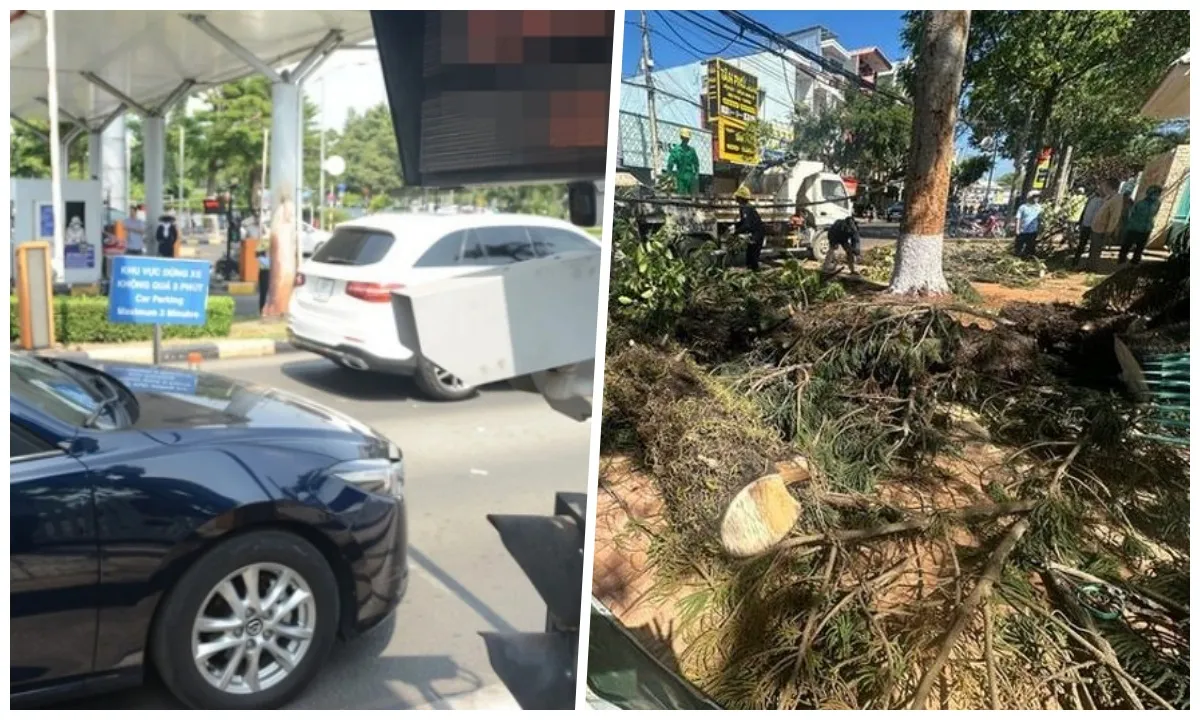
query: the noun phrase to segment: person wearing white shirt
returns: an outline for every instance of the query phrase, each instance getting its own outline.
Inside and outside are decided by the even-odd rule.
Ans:
[[[126,236],[126,254],[131,255],[144,255],[144,243],[145,225],[144,221],[140,215],[140,207],[134,206],[125,222]]]
[[[1085,251],[1089,246],[1094,220],[1104,202],[1104,198],[1097,188],[1093,187],[1079,220],[1079,239],[1075,249],[1074,264],[1078,265]]]
[[[1040,191],[1034,190],[1029,193],[1025,202],[1017,209],[1017,233],[1015,243],[1014,254],[1018,257],[1034,257],[1037,236],[1040,230],[1041,217],[1043,209],[1040,203]]]

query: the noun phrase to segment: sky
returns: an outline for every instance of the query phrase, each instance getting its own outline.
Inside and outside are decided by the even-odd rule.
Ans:
[[[900,40],[903,11],[741,11],[778,32],[785,33],[821,24],[834,33],[842,46],[849,50],[870,46],[877,46],[892,63],[907,57]],[[668,11],[648,11],[647,18],[650,29],[651,51],[656,69],[664,69],[700,60],[694,50],[709,52],[721,51],[729,42],[708,34]],[[641,50],[640,11],[626,11],[625,15],[624,40],[621,55],[622,78],[638,74]],[[957,143],[960,157],[977,154],[977,150],[969,147],[968,138],[963,136]],[[1012,170],[1012,161],[1000,158],[994,171],[995,178]],[[715,11],[700,11],[702,15],[709,17],[726,27],[731,27],[731,22]],[[736,46],[718,54],[728,57],[750,52]],[[680,35],[688,42],[682,43]]]
[[[305,81],[305,94],[320,108],[325,108],[318,115],[318,122],[328,129],[342,130],[347,115],[351,109],[360,114],[371,107],[388,101],[377,51],[372,50],[342,50],[335,52],[325,64],[320,67],[314,75]]]
[[[777,31],[784,33],[816,25],[823,25],[836,34],[841,45],[850,50],[866,46],[878,46],[893,63],[905,56],[900,44],[901,11],[741,11]],[[679,47],[679,38],[672,33],[672,28],[687,38],[696,49],[712,51],[721,49],[727,42],[707,34],[669,12],[652,11],[648,13],[653,58],[657,69],[663,69],[698,60],[694,54]],[[622,76],[626,77],[638,71],[641,43],[638,11],[626,11],[625,16],[625,36],[622,52]],[[700,12],[729,28],[730,22],[714,10]],[[744,54],[733,47],[727,55]]]
[[[374,49],[366,50],[338,50],[304,83],[303,92],[319,109],[317,123],[327,129],[342,130],[350,109],[360,114],[380,103],[387,103],[386,90],[377,53]],[[202,94],[196,94],[189,100],[188,113],[194,112],[205,105]]]

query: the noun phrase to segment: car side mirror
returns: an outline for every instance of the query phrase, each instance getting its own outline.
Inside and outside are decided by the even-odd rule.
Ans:
[[[568,199],[570,222],[576,226],[585,227],[596,227],[600,222],[598,207],[598,197],[597,187],[593,181],[572,183],[568,185]]]

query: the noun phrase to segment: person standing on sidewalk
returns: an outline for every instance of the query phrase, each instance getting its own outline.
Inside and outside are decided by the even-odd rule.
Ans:
[[[1127,217],[1118,259],[1118,264],[1125,264],[1131,249],[1133,251],[1132,264],[1136,265],[1141,262],[1143,252],[1148,241],[1158,212],[1162,189],[1160,186],[1152,186],[1147,189],[1145,197],[1141,200],[1133,204]]]
[[[158,248],[158,257],[164,257],[171,258],[175,257],[175,251],[179,236],[172,216],[168,215],[162,215],[159,219],[159,224],[156,230],[155,236]]]
[[[1033,257],[1036,246],[1036,241],[1040,228],[1040,221],[1042,210],[1040,203],[1040,191],[1033,190],[1027,196],[1026,202],[1019,206],[1016,216],[1017,224],[1017,233],[1015,242],[1014,253],[1017,257],[1025,258]]]
[[[1075,249],[1074,266],[1078,265],[1085,251],[1089,247],[1089,243],[1092,232],[1092,226],[1095,217],[1103,203],[1104,199],[1098,186],[1093,188],[1088,197],[1079,220],[1079,239]]]
[[[256,252],[256,256],[259,268],[257,284],[259,297],[259,305],[260,317],[266,304],[270,285],[270,275],[269,238],[264,237],[260,242]]]
[[[125,222],[126,238],[126,244],[125,255],[144,255],[144,247],[145,223],[140,206],[134,204]]]
[[[1119,180],[1109,178],[1102,183],[1101,190],[1105,199],[1093,221],[1089,249],[1087,269],[1096,273],[1104,248],[1115,238],[1120,226],[1124,203],[1124,197],[1118,192]]]

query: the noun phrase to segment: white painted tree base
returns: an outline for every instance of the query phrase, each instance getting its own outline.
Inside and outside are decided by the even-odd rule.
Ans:
[[[941,295],[950,293],[950,289],[944,276],[942,260],[943,252],[943,234],[939,233],[934,235],[924,235],[908,234],[902,235],[897,245],[896,259],[889,290],[892,294],[911,295]]]

